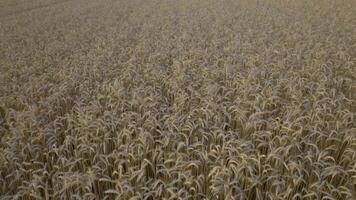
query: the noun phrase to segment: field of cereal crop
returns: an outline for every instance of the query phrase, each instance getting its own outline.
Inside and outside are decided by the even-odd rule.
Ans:
[[[55,199],[184,200],[356,200],[356,0],[112,0],[0,0],[0,199],[48,200]]]

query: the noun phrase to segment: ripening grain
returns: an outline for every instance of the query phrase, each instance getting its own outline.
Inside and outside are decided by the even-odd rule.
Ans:
[[[356,0],[220,0],[0,0],[0,199],[76,199],[159,200],[164,199],[205,200],[355,200],[356,194]]]

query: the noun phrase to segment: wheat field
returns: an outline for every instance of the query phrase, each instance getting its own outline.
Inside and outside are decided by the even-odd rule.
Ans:
[[[356,200],[356,0],[112,0],[0,0],[0,200],[17,199],[138,200]]]

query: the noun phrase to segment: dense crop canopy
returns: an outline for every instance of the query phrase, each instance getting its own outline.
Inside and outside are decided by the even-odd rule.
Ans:
[[[356,199],[356,1],[348,0],[119,0],[0,0],[0,199],[108,199],[127,200],[131,199],[242,200],[299,200]]]

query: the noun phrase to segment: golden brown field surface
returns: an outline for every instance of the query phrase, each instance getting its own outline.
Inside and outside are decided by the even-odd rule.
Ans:
[[[356,200],[356,0],[348,0],[174,0],[0,0],[0,199],[76,199],[159,200],[164,199],[205,200]]]

